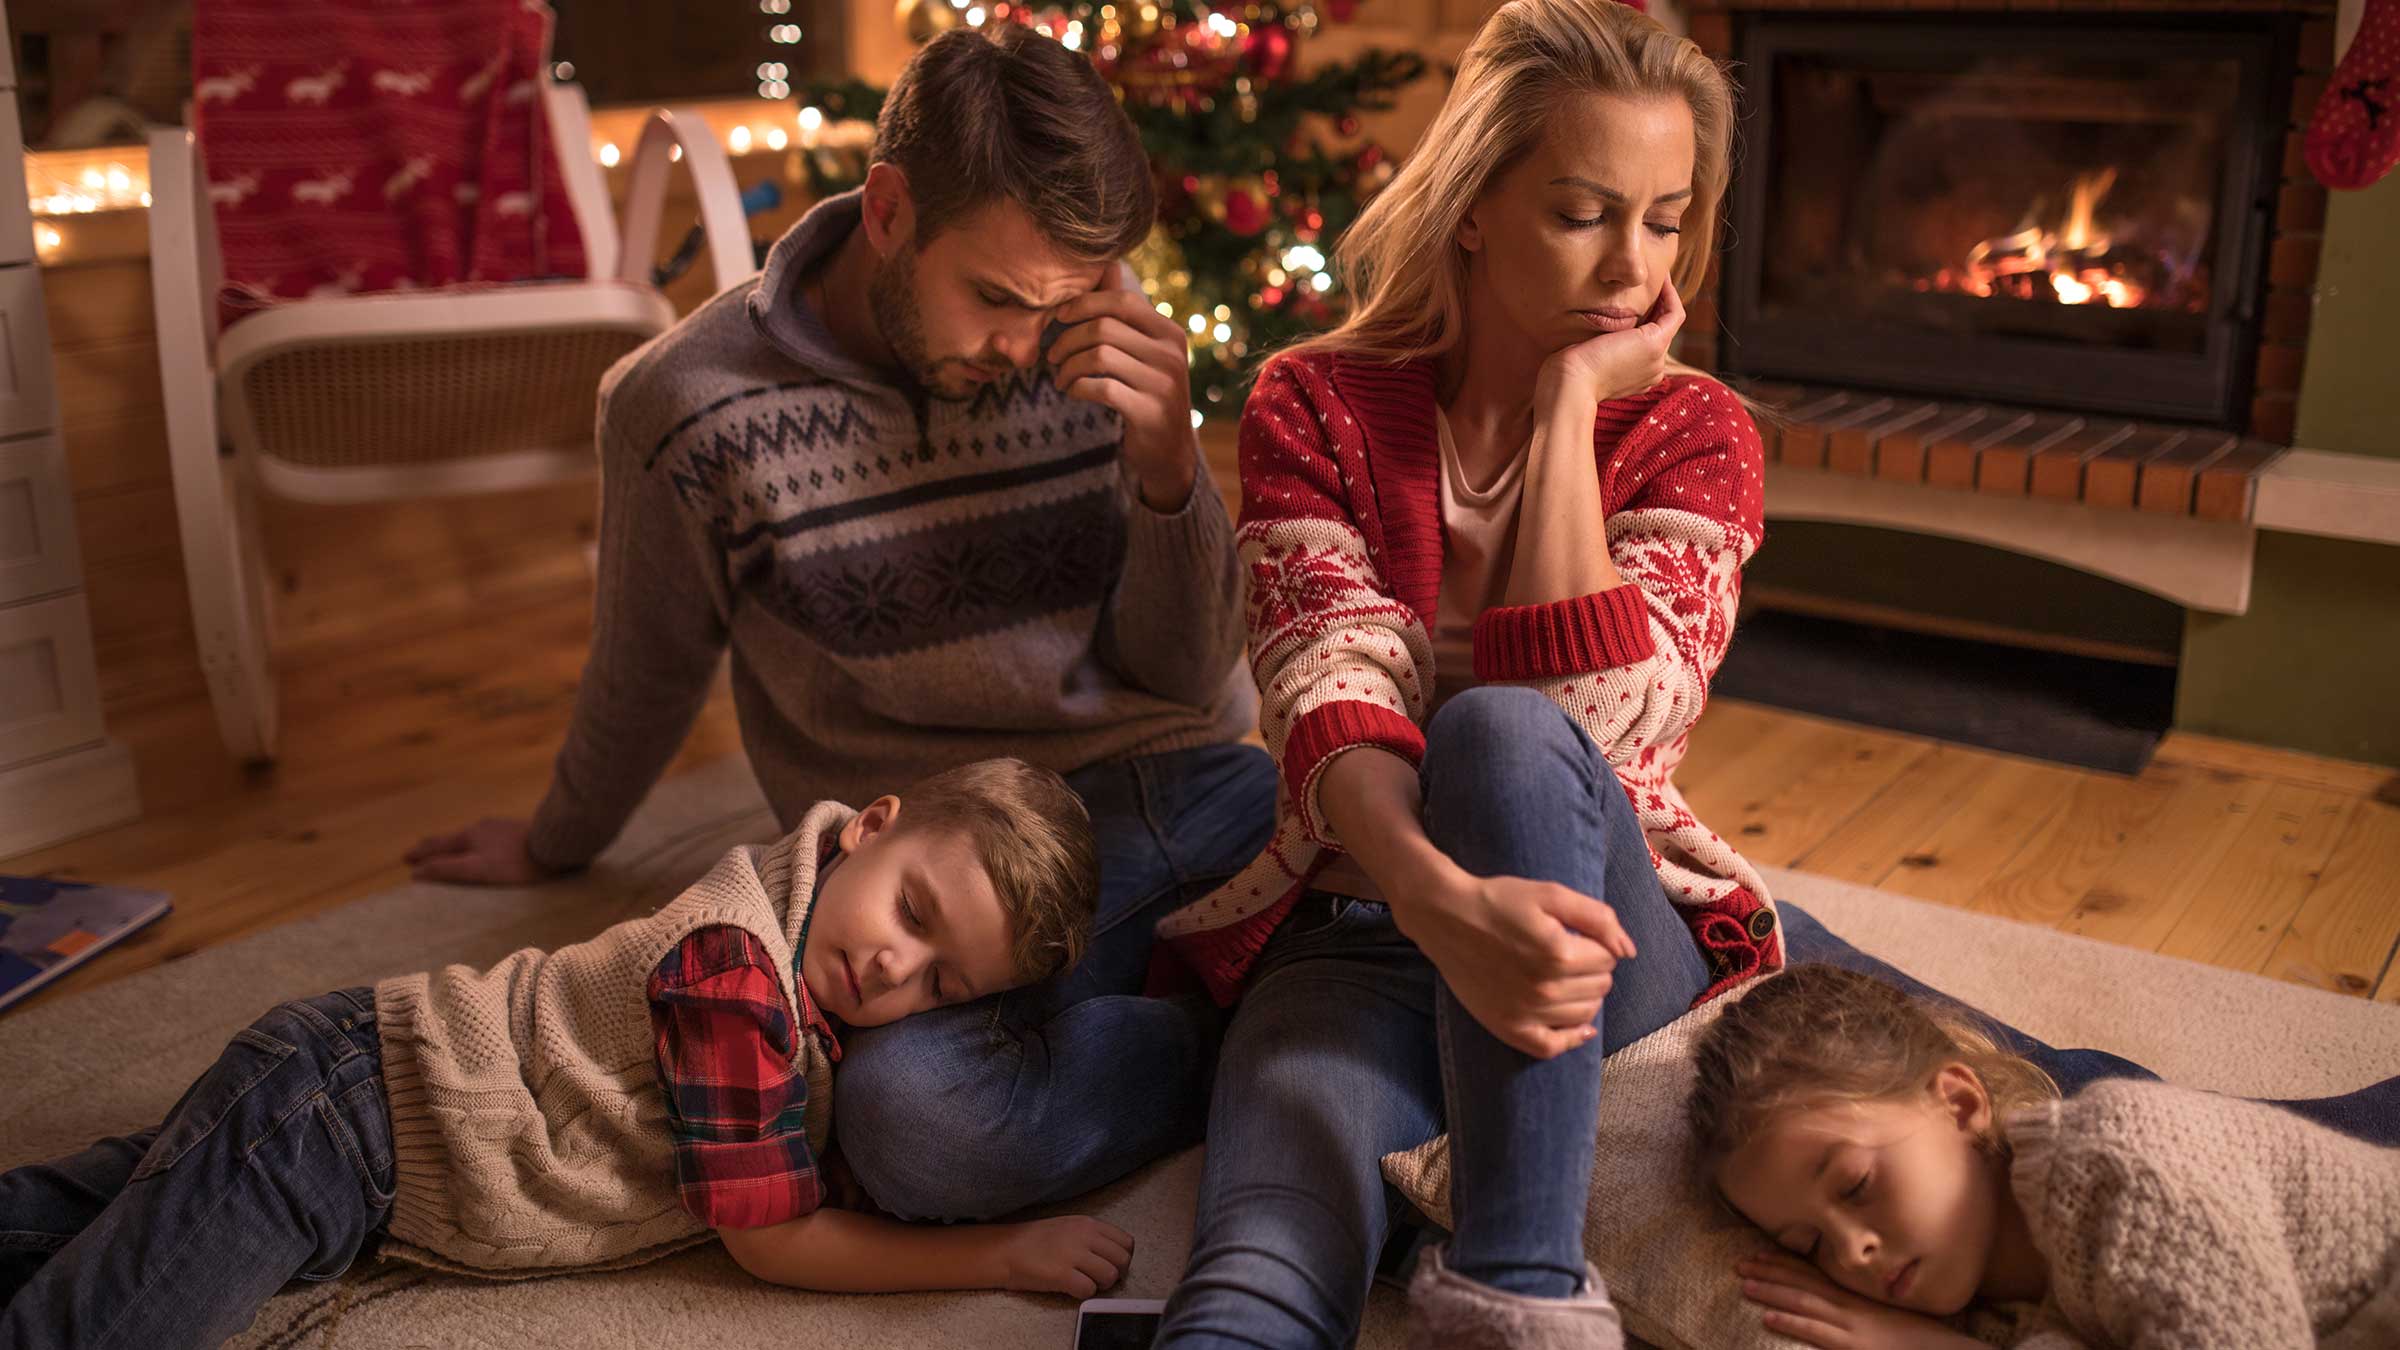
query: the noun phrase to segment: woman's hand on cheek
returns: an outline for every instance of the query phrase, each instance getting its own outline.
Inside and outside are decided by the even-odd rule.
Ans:
[[[1640,392],[1663,379],[1668,350],[1685,319],[1685,309],[1670,278],[1642,322],[1624,332],[1606,333],[1555,351],[1544,363],[1536,382],[1537,406],[1550,406],[1560,398],[1596,404]]]
[[[1761,1307],[1765,1329],[1826,1350],[1966,1350],[1983,1346],[1930,1317],[1873,1300],[1840,1288],[1819,1270],[1787,1252],[1771,1248],[1736,1265],[1745,1298]]]

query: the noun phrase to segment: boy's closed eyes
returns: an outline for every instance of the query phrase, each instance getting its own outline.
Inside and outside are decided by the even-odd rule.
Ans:
[[[1016,963],[1010,918],[972,838],[961,830],[937,827],[907,828],[904,800],[886,795],[870,804],[840,832],[841,857],[827,874],[808,931],[800,968],[812,999],[827,1014],[852,1027],[872,1027],[1016,986],[1026,979]]]

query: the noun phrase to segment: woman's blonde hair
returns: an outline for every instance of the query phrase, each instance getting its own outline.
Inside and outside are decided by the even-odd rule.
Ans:
[[[1466,256],[1456,241],[1457,228],[1489,183],[1531,151],[1558,101],[1579,94],[1681,98],[1690,108],[1696,133],[1693,182],[1671,277],[1682,295],[1695,296],[1714,255],[1718,213],[1728,176],[1735,93],[1728,77],[1698,46],[1617,0],[1510,0],[1490,17],[1462,56],[1456,79],[1435,120],[1387,186],[1367,205],[1340,240],[1336,264],[1352,303],[1347,318],[1335,328],[1294,345],[1292,351],[1329,350],[1392,364],[1445,351],[1458,340],[1465,303]]]
[[[1834,1103],[1901,1098],[1922,1091],[1942,1066],[1958,1061],[1974,1071],[1990,1095],[1995,1121],[2011,1110],[2057,1097],[2060,1090],[2043,1070],[1999,1045],[1991,1031],[1962,1008],[1916,998],[1883,980],[1829,964],[1802,964],[1764,982],[1732,1005],[1701,1035],[1695,1054],[1696,1079],[1687,1107],[1694,1175],[1711,1190],[1722,1163],[1779,1117],[1790,1111]],[[1995,1133],[1980,1143],[2005,1156],[2006,1141]]]

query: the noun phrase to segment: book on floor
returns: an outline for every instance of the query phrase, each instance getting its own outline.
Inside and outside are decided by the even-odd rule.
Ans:
[[[0,875],[0,1009],[6,1008],[53,979],[170,911],[171,897],[162,892],[34,877]]]

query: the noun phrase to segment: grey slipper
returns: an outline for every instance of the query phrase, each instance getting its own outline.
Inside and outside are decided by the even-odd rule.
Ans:
[[[1428,1247],[1421,1254],[1410,1289],[1412,1313],[1411,1345],[1416,1350],[1624,1350],[1622,1322],[1597,1271],[1587,1265],[1583,1290],[1568,1298],[1538,1298],[1502,1290],[1468,1279],[1446,1267],[1443,1247]]]

